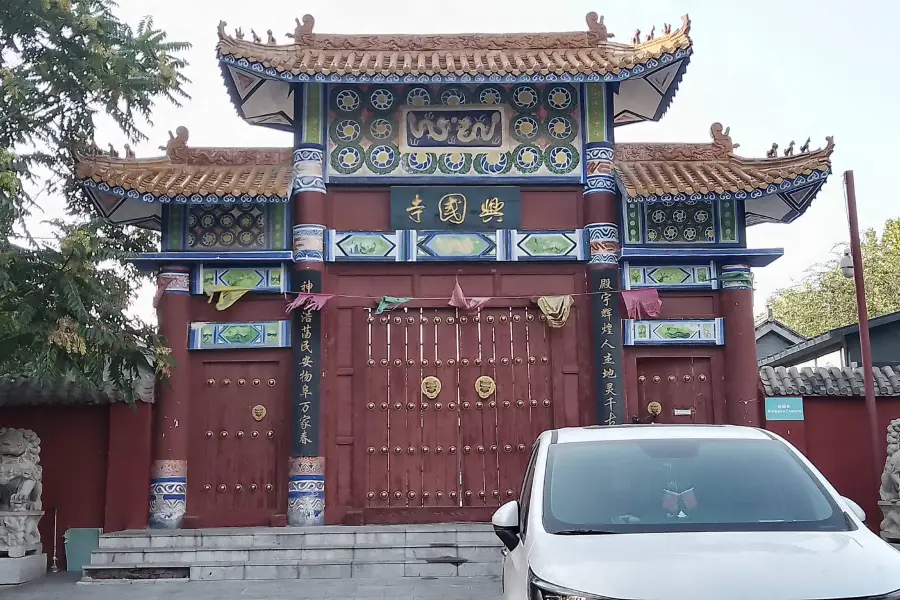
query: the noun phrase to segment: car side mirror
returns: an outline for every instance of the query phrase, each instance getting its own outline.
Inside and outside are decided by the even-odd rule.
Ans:
[[[502,505],[494,514],[492,518],[492,523],[496,535],[507,549],[511,551],[515,549],[519,543],[519,535],[520,531],[519,522],[519,501],[513,500]]]
[[[842,499],[847,505],[856,517],[861,521],[865,521],[866,515],[864,511],[857,503],[850,499],[844,496],[841,496]]]

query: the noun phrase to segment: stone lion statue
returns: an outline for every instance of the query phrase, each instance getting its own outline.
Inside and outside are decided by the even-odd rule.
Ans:
[[[880,496],[884,518],[880,526],[882,536],[891,539],[900,539],[900,511],[898,507],[900,503],[900,418],[892,421],[888,427],[887,442],[887,458],[881,480]]]
[[[34,431],[25,429],[0,428],[0,511],[42,511],[41,492],[42,494],[42,468],[40,464],[40,439]]]

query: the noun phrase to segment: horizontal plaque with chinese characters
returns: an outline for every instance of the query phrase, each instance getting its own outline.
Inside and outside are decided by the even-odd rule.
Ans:
[[[391,230],[457,230],[478,231],[502,229],[519,229],[521,222],[521,211],[520,188],[512,186],[391,186],[390,204]]]

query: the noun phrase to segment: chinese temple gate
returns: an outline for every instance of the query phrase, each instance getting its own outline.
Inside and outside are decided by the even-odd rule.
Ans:
[[[246,122],[286,132],[284,148],[203,148],[190,146],[188,129],[178,127],[160,158],[85,156],[78,166],[80,180],[104,218],[162,232],[160,252],[137,256],[136,265],[158,275],[158,320],[178,365],[156,400],[150,525],[158,527],[388,523],[486,520],[496,506],[516,496],[533,441],[545,428],[647,422],[759,424],[751,270],[774,262],[783,250],[747,248],[745,227],[764,222],[790,223],[807,209],[829,174],[833,145],[761,158],[738,157],[728,129],[714,122],[708,144],[618,144],[617,127],[662,118],[693,55],[689,20],[657,37],[614,44],[601,17],[591,13],[582,32],[496,35],[336,35],[316,33],[312,16],[299,21],[290,45],[247,40],[219,26],[218,59],[233,103]]]

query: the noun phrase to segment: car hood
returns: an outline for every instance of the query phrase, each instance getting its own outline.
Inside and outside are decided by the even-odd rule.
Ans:
[[[529,566],[539,579],[576,591],[618,599],[663,600],[760,600],[817,600],[877,595],[900,589],[900,553],[869,532],[862,530],[854,532],[793,532],[612,534],[587,536],[543,534],[530,549]]]

